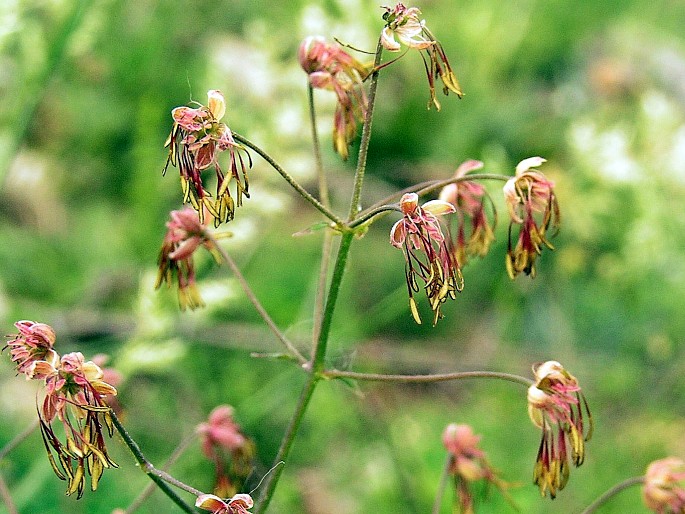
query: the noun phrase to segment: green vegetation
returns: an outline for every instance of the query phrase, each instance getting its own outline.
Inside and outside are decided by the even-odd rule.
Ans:
[[[466,95],[462,100],[441,97],[442,111],[426,110],[428,91],[420,58],[411,52],[381,74],[363,200],[364,207],[397,190],[425,180],[447,178],[468,157],[485,161],[485,172],[511,174],[517,162],[534,154],[546,157],[545,173],[555,181],[563,218],[555,252],[542,253],[537,277],[509,280],[505,268],[507,214],[496,183],[487,184],[500,212],[497,240],[487,257],[464,267],[465,291],[441,308],[446,317],[435,327],[414,324],[407,303],[402,254],[387,243],[395,212],[376,222],[352,248],[331,333],[328,357],[330,367],[380,373],[433,373],[486,369],[530,376],[530,364],[554,358],[579,379],[596,422],[585,465],[572,471],[569,484],[552,503],[530,483],[540,435],[527,418],[525,388],[500,381],[464,381],[417,385],[361,383],[350,388],[340,381],[319,384],[272,503],[270,512],[353,513],[429,512],[444,464],[441,432],[449,422],[472,424],[490,461],[514,487],[510,494],[523,513],[579,512],[614,483],[643,473],[649,461],[671,455],[685,458],[685,262],[685,41],[685,4],[660,0],[510,2],[439,0],[417,4],[444,46]],[[153,291],[157,257],[169,211],[181,207],[177,171],[161,176],[172,107],[203,100],[209,88],[225,92],[229,127],[263,147],[313,192],[316,188],[307,110],[306,78],[296,60],[297,45],[314,32],[372,51],[383,21],[376,2],[157,1],[17,1],[0,15],[0,317],[5,334],[20,319],[40,320],[55,327],[59,352],[107,353],[125,380],[118,389],[126,426],[154,465],[160,465],[218,403],[232,404],[237,421],[256,443],[259,466],[248,485],[254,488],[269,469],[305,378],[289,363],[249,355],[283,350],[247,301],[227,266],[217,267],[209,257],[198,263],[198,279],[207,308],[179,313],[173,290]],[[249,198],[228,227],[235,235],[224,243],[273,319],[304,352],[308,352],[322,232],[291,238],[322,219],[253,153]],[[37,431],[0,462],[0,470],[20,513],[106,513],[129,504],[149,482],[117,437],[108,446],[120,469],[106,472],[97,491],[75,501],[52,473]],[[6,353],[0,361],[0,448],[35,419],[36,385],[17,377]],[[329,130],[334,100],[317,92],[324,152],[336,212],[346,212],[355,162],[342,163],[331,151]],[[175,477],[209,493],[214,469],[194,444],[171,470]],[[647,512],[633,487],[603,507],[601,513]],[[479,504],[478,513],[514,512],[494,489]],[[171,512],[176,508],[158,491],[137,512]]]

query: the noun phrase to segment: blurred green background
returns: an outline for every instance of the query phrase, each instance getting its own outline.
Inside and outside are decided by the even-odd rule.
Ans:
[[[510,493],[523,513],[575,513],[617,481],[643,473],[649,461],[669,455],[685,457],[685,262],[685,2],[669,0],[563,1],[426,0],[418,3],[431,31],[441,40],[467,96],[442,98],[442,112],[426,111],[428,92],[420,57],[413,52],[382,72],[363,204],[368,205],[402,187],[432,178],[447,178],[467,157],[483,160],[487,172],[511,174],[518,160],[538,154],[548,159],[542,170],[556,181],[563,223],[553,251],[541,255],[538,278],[510,280],[505,272],[506,210],[498,194],[502,183],[490,184],[501,214],[497,240],[488,257],[464,268],[466,288],[456,301],[444,305],[445,318],[435,327],[414,325],[407,306],[402,254],[387,243],[393,216],[378,221],[353,248],[332,333],[330,364],[339,368],[388,373],[423,373],[483,369],[529,375],[532,362],[559,359],[581,382],[597,424],[585,461],[556,500],[541,499],[530,479],[540,437],[526,414],[525,389],[505,382],[478,381],[415,386],[361,384],[356,391],[340,383],[321,384],[315,395],[269,511],[312,513],[429,513],[445,457],[439,435],[449,422],[471,423],[503,479],[519,484]],[[228,126],[262,146],[311,191],[315,189],[304,76],[295,57],[301,38],[318,33],[371,51],[383,23],[377,1],[361,0],[300,1],[4,0],[0,6],[0,318],[5,334],[14,332],[13,321],[32,318],[56,328],[58,352],[107,353],[126,379],[119,389],[127,426],[154,464],[161,464],[215,405],[234,405],[238,421],[257,444],[259,467],[249,486],[254,487],[270,466],[304,379],[303,374],[284,362],[250,358],[250,352],[280,351],[227,269],[201,258],[197,264],[206,309],[179,314],[173,290],[153,291],[157,255],[169,210],[181,207],[177,170],[161,175],[172,107],[204,100],[207,89],[220,88],[226,96]],[[308,348],[321,235],[290,237],[320,220],[257,156],[250,175],[252,197],[238,212],[225,245],[276,322],[305,352]],[[0,469],[20,513],[108,513],[129,503],[148,482],[117,438],[108,445],[121,469],[105,472],[99,490],[75,501],[51,470],[36,432],[0,462]],[[16,376],[5,353],[0,364],[0,448],[32,422],[38,387]],[[333,95],[316,92],[324,154],[338,212],[345,212],[354,163],[341,163],[329,148]],[[194,444],[171,472],[205,492],[211,488],[213,468]],[[604,507],[602,513],[646,512],[634,487]],[[480,513],[514,512],[495,490],[478,495]],[[157,491],[138,512],[175,512],[179,510]],[[449,491],[442,512],[451,512]]]

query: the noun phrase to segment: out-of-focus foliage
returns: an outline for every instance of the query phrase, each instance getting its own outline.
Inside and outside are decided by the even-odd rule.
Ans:
[[[332,333],[331,366],[369,371],[406,374],[492,368],[527,375],[531,362],[558,359],[580,380],[597,422],[587,459],[555,501],[542,500],[530,482],[539,436],[526,417],[525,390],[503,382],[445,383],[427,386],[361,384],[358,392],[335,382],[318,389],[273,503],[273,512],[427,512],[445,460],[440,435],[447,422],[469,423],[484,437],[481,444],[504,478],[521,485],[510,492],[523,513],[577,512],[615,482],[642,473],[650,461],[670,454],[685,457],[685,315],[685,40],[685,4],[666,0],[471,2],[432,0],[417,4],[446,50],[466,94],[464,99],[446,98],[441,113],[426,110],[428,91],[420,58],[412,52],[381,72],[364,205],[417,181],[448,177],[467,157],[485,161],[485,171],[510,174],[518,161],[534,154],[548,158],[544,171],[556,181],[563,216],[555,251],[542,254],[537,278],[510,281],[505,272],[506,216],[498,183],[488,185],[501,210],[497,240],[489,256],[464,268],[466,287],[457,300],[442,307],[446,317],[434,328],[414,325],[407,306],[402,255],[387,243],[392,216],[378,221],[353,248]],[[304,377],[285,363],[251,358],[248,354],[279,349],[227,269],[217,269],[210,259],[199,263],[199,280],[207,309],[180,315],[172,291],[153,292],[155,263],[169,210],[180,207],[180,189],[175,169],[161,176],[172,107],[203,99],[208,88],[219,88],[227,95],[227,124],[267,150],[311,190],[315,190],[304,76],[294,55],[302,37],[318,33],[370,51],[383,24],[377,2],[333,0],[322,2],[100,0],[7,1],[0,11],[0,313],[5,334],[17,318],[49,322],[58,332],[58,351],[107,352],[126,379],[119,392],[127,426],[156,465],[219,403],[232,403],[244,431],[256,441],[260,464],[250,485],[269,469]],[[290,237],[320,220],[256,157],[249,199],[229,227],[235,236],[225,242],[275,321],[307,351],[321,235]],[[0,462],[0,470],[21,513],[108,512],[127,505],[148,482],[121,445],[109,445],[121,469],[105,474],[97,493],[66,499],[35,434]],[[0,446],[9,441],[35,417],[35,388],[16,377],[5,356],[0,365]],[[332,97],[316,93],[320,128],[336,208],[345,213],[354,163],[341,163],[330,149]],[[201,490],[212,487],[212,468],[195,446],[171,471]],[[639,512],[638,489],[631,489],[603,508],[602,512]],[[171,511],[174,507],[157,492],[139,512]],[[508,505],[490,493],[478,512],[507,512]]]

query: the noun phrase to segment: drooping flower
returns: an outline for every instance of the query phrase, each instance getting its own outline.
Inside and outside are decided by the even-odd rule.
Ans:
[[[421,53],[424,62],[430,89],[430,100],[428,104],[428,108],[433,105],[440,111],[440,104],[436,97],[435,90],[435,83],[438,78],[442,81],[444,94],[448,95],[450,91],[456,94],[460,99],[463,95],[459,83],[452,69],[442,46],[426,26],[425,20],[420,19],[421,11],[415,7],[408,8],[399,2],[395,7],[383,6],[386,12],[382,15],[386,23],[381,35],[381,42],[384,48],[393,52],[400,52],[402,43],[409,48],[425,51],[425,55]]]
[[[112,385],[104,381],[102,370],[90,360],[86,362],[81,352],[73,352],[63,356],[56,361],[34,361],[27,371],[27,377],[45,381],[45,397],[38,411],[40,429],[49,460],[55,473],[60,479],[68,481],[67,496],[77,492],[78,499],[83,495],[87,472],[90,476],[91,490],[95,491],[104,469],[118,466],[108,455],[102,430],[104,423],[111,438],[113,431],[113,425],[109,408],[104,399],[107,395],[116,395],[117,391]],[[52,426],[54,420],[61,422],[65,436],[65,442],[60,441]]]
[[[366,117],[367,107],[367,98],[363,88],[363,81],[368,74],[368,68],[351,56],[337,43],[329,43],[319,36],[309,36],[301,43],[298,52],[298,58],[301,66],[308,75],[311,87],[333,91],[337,98],[333,129],[333,143],[334,149],[345,161],[349,156],[349,146],[356,136],[357,130],[357,122],[363,123]]]
[[[224,497],[233,495],[242,487],[246,479],[253,469],[252,462],[255,450],[253,442],[240,431],[240,426],[233,420],[233,408],[228,405],[220,405],[211,412],[207,422],[200,423],[195,431],[201,436],[202,451],[215,465],[216,478],[214,490],[215,494]]]
[[[646,506],[657,514],[685,514],[685,462],[679,458],[669,457],[651,462],[646,471],[642,493],[643,499]]]
[[[445,428],[442,438],[444,446],[450,454],[451,460],[449,471],[454,478],[459,506],[461,514],[470,514],[474,512],[474,498],[470,488],[472,483],[483,480],[494,485],[506,495],[506,488],[508,484],[498,477],[497,473],[488,463],[484,452],[478,447],[480,436],[475,435],[470,425],[452,423]]]
[[[11,360],[16,364],[17,372],[25,374],[34,362],[44,360],[50,362],[54,362],[60,359],[58,355],[53,349],[56,337],[53,329],[49,325],[28,320],[23,320],[15,323],[15,327],[19,330],[19,333],[13,336],[7,336],[8,338],[13,337],[2,349],[10,348],[10,352]]]
[[[542,436],[534,472],[534,482],[539,488],[543,497],[549,494],[552,499],[567,484],[569,477],[569,449],[571,462],[577,467],[585,461],[585,443],[591,439],[593,425],[588,405],[576,378],[566,371],[561,364],[555,361],[548,361],[534,365],[535,384],[528,388],[528,409],[531,420],[542,432]]]
[[[411,311],[415,321],[420,325],[421,321],[413,294],[420,290],[417,278],[421,280],[432,310],[434,314],[433,321],[434,326],[441,316],[440,307],[447,298],[456,299],[456,292],[463,290],[463,278],[458,264],[448,248],[437,216],[455,212],[455,207],[445,201],[433,200],[419,206],[417,193],[406,193],[401,197],[400,206],[403,216],[391,229],[390,241],[393,246],[403,249],[406,262],[405,270]]]
[[[249,494],[241,493],[234,496],[224,501],[218,496],[211,494],[205,494],[198,496],[196,501],[195,506],[204,510],[210,511],[214,514],[250,514],[249,511],[253,506],[253,500]]]
[[[158,260],[158,273],[155,288],[159,288],[164,283],[171,287],[175,279],[178,286],[178,297],[180,308],[184,310],[189,307],[191,310],[204,305],[197,289],[193,259],[194,252],[201,246],[210,251],[218,263],[222,259],[213,244],[206,235],[206,227],[200,220],[198,213],[192,209],[187,207],[182,210],[178,210],[170,212],[171,220],[166,224],[167,228]]]
[[[556,196],[554,192],[554,183],[546,178],[541,172],[530,169],[539,166],[546,161],[538,156],[522,160],[517,166],[515,176],[508,180],[503,188],[505,198],[509,211],[510,219],[506,265],[509,276],[513,279],[522,272],[532,277],[536,275],[535,262],[543,247],[554,248],[547,238],[547,231],[551,225],[554,230],[553,236],[559,228],[560,212]],[[513,230],[516,225],[520,228],[516,244],[512,247]]]
[[[496,223],[496,211],[492,200],[482,185],[470,180],[464,180],[446,186],[441,190],[439,199],[450,203],[455,207],[458,221],[457,236],[449,238],[449,247],[461,267],[467,263],[469,257],[477,256],[482,257],[488,253],[491,243],[495,240],[494,231]],[[454,178],[464,178],[469,172],[483,167],[483,163],[475,160],[467,160],[457,168]],[[490,224],[486,211],[486,201],[490,204],[490,208],[493,215],[493,220]],[[466,235],[466,223],[467,217],[471,222],[470,235]]]
[[[165,145],[170,150],[164,169],[164,174],[170,164],[178,167],[180,172],[184,203],[190,203],[200,216],[200,220],[204,222],[204,208],[208,211],[214,219],[215,226],[233,219],[236,206],[241,206],[243,196],[249,198],[247,168],[251,166],[250,156],[241,145],[236,142],[231,131],[225,123],[221,122],[226,110],[223,94],[217,90],[209,90],[208,95],[208,105],[195,108],[184,106],[173,108],[172,113],[174,124]],[[203,183],[202,172],[210,167],[214,168],[217,179],[216,196],[213,200]],[[223,152],[228,152],[229,160],[228,173],[224,174],[217,157]],[[231,196],[229,185],[233,179],[236,183],[236,200]],[[241,151],[248,157],[246,164]]]

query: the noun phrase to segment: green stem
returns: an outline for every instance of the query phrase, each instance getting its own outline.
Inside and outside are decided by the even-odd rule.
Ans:
[[[371,209],[366,210],[361,214],[353,221],[349,225],[350,228],[354,228],[363,225],[363,224],[376,216],[385,212],[391,211],[402,212],[400,208],[395,204],[393,205],[382,205],[378,207]]]
[[[263,491],[259,499],[256,509],[255,514],[263,514],[267,509],[272,497],[279,479],[285,467],[280,463],[286,463],[295,438],[319,378],[313,373],[309,375],[300,395],[297,406],[282,440],[281,445],[275,459],[275,464],[271,472],[266,478],[263,484]]]
[[[534,384],[532,380],[521,376],[502,372],[480,371],[456,372],[452,373],[421,375],[403,375],[360,373],[347,371],[333,370],[326,370],[319,374],[324,378],[332,379],[337,378],[343,378],[357,380],[408,383],[422,383],[437,382],[467,379],[482,378],[503,380],[519,384],[528,387]]]
[[[333,316],[345,270],[346,263],[354,233],[344,230],[342,235],[318,335],[314,346],[309,377],[302,391],[295,411],[282,441],[276,459],[276,464],[286,461],[303,417],[315,388],[320,378],[318,373],[323,371],[327,347]],[[371,125],[378,75],[377,70],[372,74],[369,97],[369,102],[363,128],[354,186],[354,190],[350,204],[349,220],[352,220],[357,212],[361,193],[371,131]],[[279,466],[268,476],[264,491],[260,498],[256,514],[265,513],[283,469]],[[234,134],[235,138],[261,155],[286,178],[269,156],[243,138]],[[317,201],[314,206],[340,226],[346,228],[344,222],[328,216],[328,209]],[[382,47],[379,39],[376,55],[376,66],[380,62]],[[300,186],[289,180],[296,189]]]
[[[352,241],[354,236],[352,233],[344,233],[341,237],[341,239],[330,285],[318,338],[314,350],[312,361],[312,369],[315,373],[323,371],[328,340],[332,323],[333,314],[335,309],[343,276],[344,276],[347,259]]]
[[[379,37],[374,62],[374,71],[372,72],[369,90],[368,103],[365,121],[363,127],[354,182],[354,187],[349,209],[348,221],[354,220],[360,209],[361,193],[365,172],[372,126],[373,112],[375,103],[379,73],[378,69],[381,59],[383,46]]]
[[[443,469],[437,491],[432,510],[432,514],[439,514],[442,504],[445,489],[446,489],[448,479],[450,475],[450,469],[452,465],[454,456],[448,452],[445,464],[443,467]]]
[[[235,262],[226,251],[208,231],[205,231],[205,235],[217,250],[224,261],[228,264],[249,300],[262,319],[276,337],[297,360],[300,364],[304,364],[308,361],[279,329],[273,320],[255,295],[246,279]]]
[[[184,490],[198,497],[202,492],[187,485],[181,482],[162,471],[156,469],[145,457],[137,443],[133,440],[119,420],[114,411],[110,411],[111,417],[114,425],[136,460],[143,470],[154,483],[179,507],[185,512],[191,514],[196,514],[196,510],[185,502],[167,483],[171,484]]]
[[[255,151],[275,169],[302,197],[310,203],[325,216],[339,226],[344,224],[343,220],[333,213],[307,191],[268,154],[258,146],[241,135],[234,132],[233,135],[234,139]]]
[[[164,464],[161,471],[167,471],[182,455],[197,438],[197,434],[193,433],[181,442]],[[155,483],[152,483],[147,486],[131,504],[125,509],[124,514],[133,514],[153,493],[155,489]]]
[[[475,174],[476,173],[458,177],[451,177],[453,178],[438,181],[434,180],[430,181],[426,181],[406,188],[391,195],[375,203],[366,209],[360,212],[353,222],[349,224],[351,229],[363,223],[379,212],[390,210],[389,204],[400,199],[403,194],[414,192],[421,196],[442,188],[449,184],[475,180],[493,180],[506,181],[512,177],[498,174],[481,173]]]
[[[313,147],[319,190],[319,196],[323,205],[328,208],[330,204],[329,192],[325,173],[324,172],[322,156],[320,146],[320,142],[316,125],[316,114],[314,100],[314,92],[311,84],[308,84],[308,98]]]
[[[319,336],[323,317],[325,298],[325,294],[332,249],[333,233],[329,230],[325,230],[323,235],[321,261],[316,293],[314,308],[314,325],[312,333],[312,344],[315,346]],[[316,113],[314,99],[314,90],[308,81],[308,93],[310,120],[314,153],[318,180],[319,194],[322,203],[326,208],[330,208],[330,202],[329,191],[325,172],[324,171],[319,139],[316,124]]]
[[[644,483],[644,476],[637,477],[634,477],[627,479],[608,490],[604,493],[582,512],[581,514],[591,514],[593,513],[610,499],[622,491],[633,486]]]

